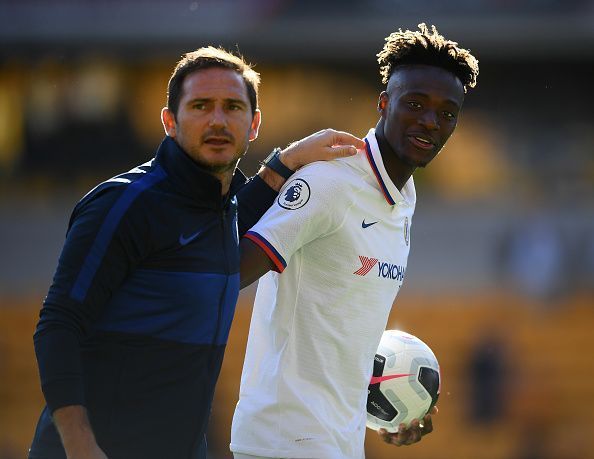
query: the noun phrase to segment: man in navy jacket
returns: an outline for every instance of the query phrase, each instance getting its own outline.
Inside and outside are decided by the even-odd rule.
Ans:
[[[190,459],[206,457],[205,431],[240,286],[239,239],[263,214],[292,170],[312,161],[354,154],[363,142],[348,134],[326,129],[277,152],[256,176],[248,180],[235,168],[251,142],[257,137],[261,117],[257,102],[258,75],[240,57],[209,46],[185,55],[176,67],[169,82],[167,107],[161,113],[166,135],[153,160],[98,185],[77,204],[70,219],[67,238],[33,338],[46,405],[39,420],[29,455],[31,459],[83,458],[102,459]]]

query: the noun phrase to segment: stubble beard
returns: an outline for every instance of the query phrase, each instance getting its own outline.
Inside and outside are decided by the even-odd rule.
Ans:
[[[234,159],[226,163],[218,164],[214,164],[210,162],[205,161],[199,154],[193,156],[194,162],[202,169],[209,173],[218,175],[223,174],[234,171],[242,157],[247,153],[247,145],[244,146],[246,147],[242,147],[243,151],[240,155],[238,153]]]

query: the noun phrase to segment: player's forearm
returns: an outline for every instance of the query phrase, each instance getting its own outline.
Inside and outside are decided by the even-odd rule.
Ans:
[[[279,191],[286,180],[276,172],[266,167],[261,167],[257,174],[270,188],[277,192]]]
[[[55,425],[60,435],[68,459],[88,458],[97,459],[102,459],[106,457],[97,444],[85,408],[79,404],[63,407],[55,410],[52,417]]]

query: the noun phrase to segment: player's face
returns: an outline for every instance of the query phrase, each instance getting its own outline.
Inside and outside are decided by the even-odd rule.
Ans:
[[[458,117],[464,98],[464,90],[461,81],[452,73],[440,68],[426,65],[410,65],[396,69],[389,81],[387,89],[380,96],[378,107],[384,121],[384,136],[400,160],[411,167],[425,167],[439,152],[455,129]]]
[[[253,117],[246,84],[240,74],[230,69],[214,67],[194,72],[184,79],[179,107],[176,116],[166,107],[162,113],[162,120],[166,131],[191,158],[205,169],[215,173],[223,173],[234,170],[239,160],[246,152],[250,141],[257,137],[260,120],[260,111],[258,109]]]

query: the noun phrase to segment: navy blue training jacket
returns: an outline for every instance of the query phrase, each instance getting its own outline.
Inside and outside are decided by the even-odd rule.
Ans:
[[[47,404],[40,417],[30,452],[30,459],[64,459],[65,454],[50,415],[55,409],[70,405],[86,405],[97,442],[110,459],[195,459],[204,453],[204,438],[216,381],[218,377],[239,290],[239,237],[256,222],[274,200],[276,193],[257,177],[249,181],[237,170],[228,198],[222,198],[220,182],[197,166],[170,138],[165,138],[152,161],[98,185],[77,204],[71,216],[66,240],[53,281],[43,305],[34,338],[42,388]]]

